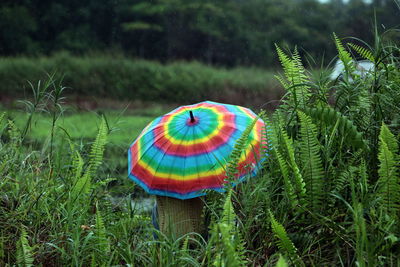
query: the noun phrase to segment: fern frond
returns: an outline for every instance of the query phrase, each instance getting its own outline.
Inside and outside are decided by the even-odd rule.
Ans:
[[[362,136],[362,133],[358,131],[356,127],[353,123],[348,117],[343,115],[339,112],[330,107],[319,107],[315,108],[308,108],[303,111],[315,120],[317,120],[327,126],[335,127],[333,126],[337,123],[339,123],[337,128],[339,132],[340,136],[344,136],[345,142],[355,148],[365,149],[367,146]]]
[[[294,180],[295,190],[299,200],[303,201],[306,194],[306,185],[303,179],[303,177],[297,164],[295,159],[295,155],[293,146],[292,141],[289,137],[285,130],[281,126],[280,128],[280,132],[282,136],[283,141],[288,154],[289,164],[293,172],[294,176]]]
[[[89,158],[89,166],[87,172],[88,172],[90,177],[92,178],[97,170],[97,169],[102,162],[105,146],[107,142],[108,130],[107,124],[106,120],[102,117],[98,133],[96,137],[95,141],[92,145]]]
[[[354,166],[349,166],[343,170],[340,170],[340,172],[335,174],[335,176],[332,181],[331,189],[331,193],[335,194],[336,193],[340,193],[349,183],[350,179],[353,179],[354,175],[354,174],[356,170]],[[334,201],[337,199],[332,199],[330,200]]]
[[[265,128],[264,126],[262,130],[261,131],[261,156],[264,157],[268,157],[270,150],[271,152],[272,146],[272,141],[273,137],[271,125],[272,125],[268,117],[265,112],[266,111],[261,111],[258,116],[264,121]]]
[[[344,66],[345,70],[346,77],[348,78],[351,73],[355,70],[355,66],[354,65],[353,60],[350,54],[344,47],[341,41],[336,35],[337,34],[333,33],[334,39],[335,44],[337,49],[339,58],[342,62]]]
[[[90,177],[88,172],[87,171],[84,175],[80,176],[74,185],[71,190],[70,196],[72,201],[73,201],[77,200],[80,195],[84,193],[87,193],[90,187]]]
[[[397,171],[396,160],[397,155],[393,153],[386,142],[392,140],[387,136],[390,136],[384,128],[388,126],[383,124],[381,128],[379,147],[379,151],[378,158],[380,162],[378,172],[379,176],[378,183],[378,192],[381,197],[382,201],[382,208],[388,212],[392,215],[396,215],[400,207],[400,188],[399,179]]]
[[[109,253],[110,247],[109,241],[107,237],[107,233],[106,228],[97,203],[96,204],[96,234],[98,238],[98,243],[99,249],[102,254],[102,255],[106,255]]]
[[[297,249],[289,238],[285,229],[279,222],[277,222],[272,212],[269,209],[269,213],[271,222],[271,227],[273,232],[277,239],[277,245],[282,252],[283,252],[293,261],[300,259],[300,258],[297,253]]]
[[[289,168],[286,162],[283,157],[277,149],[274,150],[276,156],[278,160],[278,162],[283,178],[283,179],[285,190],[292,207],[296,207],[298,203],[294,189],[289,177]]]
[[[369,60],[374,63],[375,63],[375,59],[372,52],[366,48],[360,46],[352,43],[347,44],[354,50],[362,57]]]
[[[284,72],[287,82],[280,77],[278,79],[287,91],[288,90],[291,94],[289,98],[289,102],[296,107],[299,106],[304,108],[309,99],[311,95],[309,86],[306,85],[308,79],[305,74],[305,70],[303,65],[299,54],[296,47],[291,58],[288,56],[275,44],[275,45],[279,59],[284,70]]]
[[[279,60],[280,61],[284,71],[285,75],[288,80],[290,80],[290,72],[291,74],[293,70],[293,63],[291,59],[285,54],[277,44],[275,44]]]
[[[236,214],[235,214],[231,199],[232,191],[232,189],[230,189],[227,194],[223,207],[222,213],[221,222],[224,223],[232,229],[235,227],[235,222]]]
[[[382,126],[381,126],[379,138],[383,140],[387,145],[389,150],[395,155],[397,154],[399,150],[399,146],[395,136],[394,135],[389,129],[387,125],[383,123],[382,122]]]
[[[302,164],[303,176],[306,186],[308,202],[315,210],[322,208],[322,202],[324,197],[323,180],[324,174],[320,152],[320,144],[317,138],[317,129],[315,125],[311,122],[311,118],[304,113],[300,111],[298,111],[300,122],[300,139],[301,137],[300,146],[300,152]]]
[[[358,171],[360,179],[360,185],[361,197],[363,198],[367,196],[369,191],[369,184],[368,180],[367,167],[366,163],[364,159],[363,158],[359,166]]]
[[[89,192],[91,185],[91,180],[94,176],[96,172],[99,165],[101,164],[105,147],[107,140],[108,131],[106,122],[103,116],[100,124],[99,131],[94,142],[91,147],[88,166],[85,172],[76,182],[71,191],[71,197],[74,202],[81,194],[86,194]],[[81,171],[80,170],[79,164],[81,164],[79,157],[75,160],[77,161],[77,165],[76,173]]]
[[[245,266],[245,263],[240,254],[235,248],[235,242],[232,242],[233,237],[231,231],[230,226],[224,223],[219,223],[218,226],[221,236],[224,252],[224,256],[226,264],[226,266]]]
[[[237,178],[238,170],[238,164],[240,160],[243,155],[243,150],[245,149],[248,142],[249,137],[259,117],[257,115],[257,117],[253,119],[252,123],[247,126],[240,137],[235,143],[234,147],[230,155],[229,160],[226,165],[226,176],[228,181],[232,182]]]
[[[4,113],[1,113],[0,118],[0,126],[6,114],[6,112],[2,112]]]
[[[21,235],[17,243],[17,264],[20,266],[28,267],[33,265],[34,258],[33,253],[33,248],[30,246],[27,238],[28,236],[25,230],[23,228],[21,231]]]
[[[288,267],[288,265],[285,259],[282,255],[279,255],[279,259],[276,264],[275,267]]]
[[[184,240],[184,242],[182,244],[181,250],[183,251],[187,251],[189,248],[189,234]]]
[[[285,81],[283,77],[276,75],[273,76],[281,83],[281,84],[284,89],[288,90],[290,86],[288,82]]]

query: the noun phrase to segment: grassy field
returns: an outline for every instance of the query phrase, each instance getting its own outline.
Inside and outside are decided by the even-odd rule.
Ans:
[[[67,152],[69,144],[67,140],[71,140],[75,144],[82,147],[83,150],[88,150],[92,141],[95,139],[98,132],[102,116],[107,119],[109,134],[105,154],[106,162],[104,166],[110,176],[117,178],[113,185],[113,195],[125,195],[133,193],[133,184],[127,177],[127,151],[130,145],[136,138],[148,123],[157,117],[169,111],[166,107],[154,105],[152,107],[138,110],[120,111],[113,110],[103,111],[88,111],[74,112],[74,107],[67,107],[66,113],[57,120],[54,133],[54,143],[60,152],[64,148]],[[51,135],[52,121],[51,115],[46,113],[38,113],[33,116],[32,124],[26,138],[26,143],[35,148],[40,149],[48,147]],[[26,112],[15,110],[0,110],[0,112],[7,112],[7,115],[15,121],[15,125],[20,129],[24,128],[29,116]],[[145,193],[140,189],[136,189],[135,194],[141,196]],[[59,154],[58,158],[64,156]]]
[[[103,112],[103,114],[109,123],[111,131],[109,138],[109,145],[114,146],[119,146],[128,148],[129,146],[147,124],[157,116],[122,115],[115,111]],[[56,125],[57,129],[56,133],[58,137],[66,131],[72,140],[89,140],[94,139],[97,134],[101,116],[95,112],[79,112],[62,116],[58,121]],[[35,116],[28,138],[38,141],[42,143],[51,135],[51,116],[41,114]],[[17,111],[8,112],[15,120],[17,126],[21,128],[25,125],[28,117],[28,113]]]

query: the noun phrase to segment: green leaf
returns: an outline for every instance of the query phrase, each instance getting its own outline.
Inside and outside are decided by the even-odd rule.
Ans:
[[[270,210],[268,210],[270,217],[272,230],[277,239],[277,245],[282,252],[283,252],[290,257],[292,261],[296,260],[300,258],[297,253],[297,249],[289,238],[285,229],[279,222],[277,222],[273,214]]]
[[[18,266],[22,266],[27,267],[33,266],[34,257],[33,256],[33,250],[31,246],[30,246],[27,238],[28,236],[25,230],[23,228],[21,231],[21,235],[17,243],[17,255],[16,257]]]
[[[317,130],[316,126],[312,123],[311,118],[304,113],[298,110],[298,114],[300,119],[300,139],[301,137],[300,146],[300,152],[302,164],[303,177],[306,185],[307,193],[308,204],[315,210],[321,209],[324,197],[323,180],[324,174],[322,162],[320,154],[320,144],[317,138]]]

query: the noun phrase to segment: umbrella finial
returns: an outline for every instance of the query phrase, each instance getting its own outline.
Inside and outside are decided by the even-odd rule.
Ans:
[[[191,120],[190,122],[192,123],[195,122],[195,119],[192,111],[189,111]]]

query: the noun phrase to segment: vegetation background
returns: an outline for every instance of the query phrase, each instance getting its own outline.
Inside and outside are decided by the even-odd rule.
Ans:
[[[301,56],[308,55],[304,63],[317,69],[330,64],[335,55],[335,48],[332,44],[332,31],[343,37],[351,36],[372,44],[373,38],[372,26],[375,16],[381,30],[398,26],[398,2],[393,0],[376,0],[372,1],[352,0],[347,1],[335,0],[322,2],[314,0],[250,0],[244,1],[174,0],[136,1],[121,0],[81,1],[3,0],[0,8],[0,102],[9,102],[19,96],[29,95],[31,91],[27,81],[35,82],[46,78],[46,73],[55,74],[59,80],[62,76],[67,95],[78,95],[76,102],[94,101],[104,97],[122,100],[132,100],[180,103],[196,102],[206,98],[214,100],[259,107],[266,102],[280,98],[281,94],[272,73],[279,64],[274,49],[275,43],[284,48],[291,48],[297,45]],[[392,40],[399,39],[393,34]],[[267,108],[274,109],[276,104]]]

